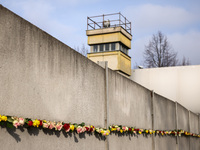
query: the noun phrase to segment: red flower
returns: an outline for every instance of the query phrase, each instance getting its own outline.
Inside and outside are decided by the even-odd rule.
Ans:
[[[32,126],[33,125],[33,121],[28,121],[28,126]]]
[[[88,131],[91,130],[87,127],[85,127],[87,132]]]
[[[70,124],[64,124],[63,127],[66,131],[67,130],[70,128]]]
[[[129,131],[132,131],[131,127],[130,129],[129,127]]]
[[[161,133],[161,131],[158,132]]]
[[[38,126],[42,126],[43,124],[42,120],[38,120],[40,121],[40,125]]]

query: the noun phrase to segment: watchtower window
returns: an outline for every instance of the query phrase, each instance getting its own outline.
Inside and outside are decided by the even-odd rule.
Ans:
[[[111,43],[111,50],[115,50],[115,43]]]
[[[104,51],[104,44],[100,44],[100,52]]]
[[[96,52],[98,51],[98,45],[94,45],[93,47],[93,51]]]
[[[109,44],[105,44],[105,51],[109,51]]]

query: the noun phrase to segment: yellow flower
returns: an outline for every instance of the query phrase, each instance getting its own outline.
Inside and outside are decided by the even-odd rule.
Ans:
[[[120,129],[120,132],[123,133],[123,131],[124,130]]]
[[[107,135],[109,135],[108,131],[106,134]]]
[[[3,121],[7,121],[7,116],[1,116],[1,120]]]
[[[74,130],[74,125],[70,125],[70,128],[73,132]]]
[[[144,132],[148,133],[150,131],[147,130]]]
[[[104,130],[101,130],[102,135],[104,132]]]
[[[1,114],[0,116],[0,123],[1,121]]]
[[[40,123],[40,121],[36,119],[36,120],[33,121],[33,126],[35,127],[39,127]]]
[[[140,131],[137,133],[141,134],[143,132]]]
[[[48,121],[44,120],[42,121],[45,123]]]

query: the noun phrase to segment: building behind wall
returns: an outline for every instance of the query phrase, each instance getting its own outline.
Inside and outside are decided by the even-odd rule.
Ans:
[[[174,101],[176,101],[192,111],[200,114],[200,65],[195,65],[197,66],[184,66],[168,67],[156,68],[142,69],[138,69],[132,70],[132,74],[130,78],[134,81],[147,88],[151,90],[153,90],[157,93]]]

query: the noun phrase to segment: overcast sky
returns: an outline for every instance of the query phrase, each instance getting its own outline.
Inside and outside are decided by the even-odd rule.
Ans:
[[[128,0],[55,0],[0,0],[0,4],[29,21],[43,30],[55,37],[69,46],[73,48],[79,46],[80,48],[83,44],[87,45],[87,38],[86,34],[87,24],[87,16],[92,16],[120,12],[130,21],[132,22],[132,33],[133,37],[132,44],[132,48],[129,54],[132,58],[132,66],[139,65],[143,65],[143,56],[144,46],[147,45],[153,34],[157,34],[158,30],[162,32],[167,36],[170,43],[174,50],[178,52],[179,60],[184,56],[190,59],[192,65],[200,65],[200,0],[142,0],[138,1]]]

